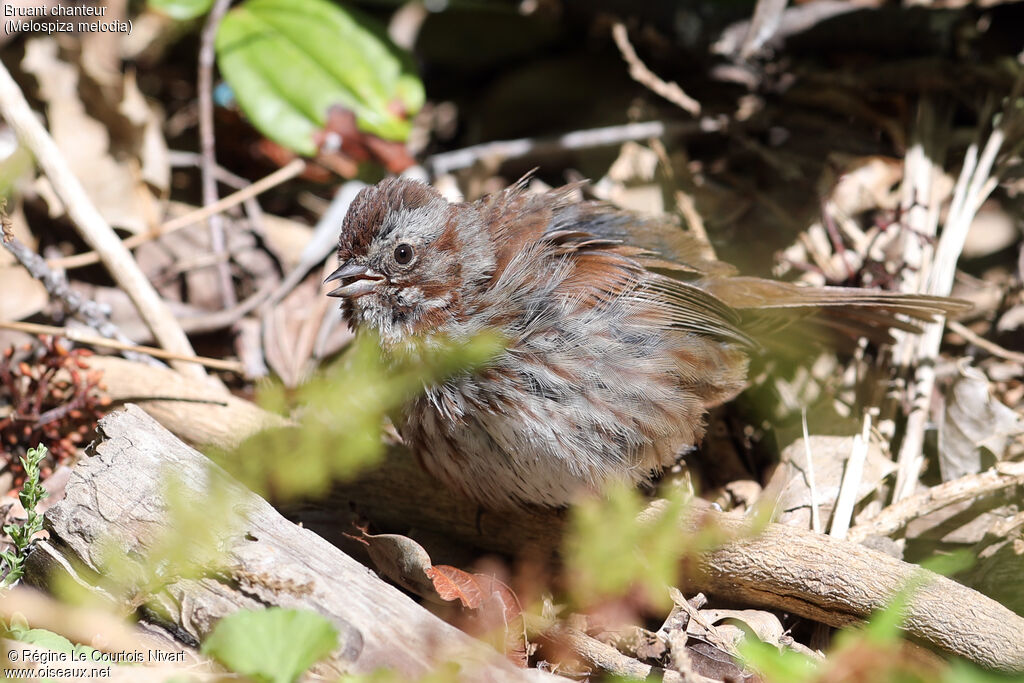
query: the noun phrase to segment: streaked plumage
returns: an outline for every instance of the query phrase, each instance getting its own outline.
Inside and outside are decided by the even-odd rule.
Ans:
[[[807,325],[810,330],[885,340],[890,327],[913,328],[895,314],[922,321],[957,307],[948,300],[844,288],[805,288],[781,282],[735,276],[731,266],[701,258],[701,244],[679,228],[629,214],[602,203],[572,201],[571,186],[536,196],[518,185],[473,203],[449,203],[427,185],[392,178],[360,192],[346,217],[339,241],[339,286],[331,295],[342,297],[345,316],[356,329],[371,328],[387,346],[438,335],[466,340],[486,328],[497,328],[508,340],[508,348],[487,367],[430,388],[406,407],[399,430],[429,472],[486,507],[567,504],[582,490],[598,490],[610,480],[644,481],[703,436],[706,409],[732,399],[744,387],[748,355],[758,344],[750,337],[770,334],[787,325]]]

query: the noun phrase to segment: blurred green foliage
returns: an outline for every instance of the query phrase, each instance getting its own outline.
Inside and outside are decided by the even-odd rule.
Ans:
[[[213,4],[214,0],[149,0],[149,6],[167,15],[176,20],[181,21],[192,19],[201,16],[209,11]]]
[[[52,651],[75,655],[81,661],[89,661],[95,649],[89,646],[73,644],[70,640],[58,634],[48,630],[30,628],[27,622],[22,615],[15,615],[4,629],[5,633],[4,637],[24,643],[34,645]]]
[[[681,486],[666,487],[654,509],[639,491],[624,483],[609,488],[602,497],[583,501],[572,508],[569,528],[565,542],[565,565],[570,602],[583,609],[629,595],[640,599],[644,604],[656,610],[670,608],[671,600],[666,588],[677,583],[682,561],[728,540],[722,531],[710,525],[703,525],[695,531],[688,530],[683,519],[692,512],[688,504],[689,496]]]
[[[221,619],[202,645],[201,652],[216,659],[230,670],[254,680],[269,683],[289,683],[295,680],[313,664],[331,653],[338,644],[338,631],[326,618],[312,611],[276,608],[260,610],[241,610]]]
[[[383,417],[394,412],[428,385],[460,372],[465,372],[486,362],[502,348],[502,342],[497,336],[485,334],[465,343],[434,342],[431,347],[416,346],[388,358],[381,357],[377,340],[371,335],[361,333],[341,360],[291,393],[279,384],[269,385],[259,393],[258,402],[269,410],[288,414],[291,405],[302,406],[295,426],[263,431],[248,439],[235,450],[212,452],[211,457],[257,493],[279,500],[324,494],[333,480],[351,477],[361,469],[378,461],[383,455],[384,446],[382,441]]]

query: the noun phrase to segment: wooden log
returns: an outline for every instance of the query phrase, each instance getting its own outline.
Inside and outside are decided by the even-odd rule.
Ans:
[[[196,578],[167,577],[156,609],[142,615],[163,614],[155,620],[189,645],[204,639],[220,618],[239,609],[278,606],[315,610],[331,620],[340,632],[339,648],[319,671],[326,674],[371,672],[386,667],[410,676],[421,676],[448,660],[460,663],[463,679],[496,681],[563,680],[536,670],[517,669],[497,652],[441,620],[314,533],[285,520],[269,504],[230,478],[225,472],[171,434],[136,406],[105,416],[100,425],[102,439],[94,456],[79,463],[72,473],[64,499],[49,509],[46,519],[53,549],[99,576],[108,568],[99,548],[112,541],[120,551],[119,563],[145,556],[150,545],[168,531],[166,479],[174,472],[187,505],[205,507],[214,482],[231,496],[233,510],[243,511],[242,524],[218,535],[219,558],[215,572]],[[34,561],[31,554],[28,575],[33,582],[42,582],[55,562]]]

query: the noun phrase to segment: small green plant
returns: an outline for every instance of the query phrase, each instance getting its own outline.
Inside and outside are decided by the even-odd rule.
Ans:
[[[43,515],[35,510],[37,506],[48,494],[40,483],[40,462],[46,457],[47,451],[45,446],[40,445],[27,451],[26,455],[20,459],[25,472],[25,479],[19,495],[19,499],[26,512],[27,517],[24,522],[4,525],[3,531],[10,536],[14,545],[13,549],[0,551],[0,558],[9,570],[0,582],[0,587],[9,587],[18,582],[24,573],[24,560],[34,535],[41,531],[43,526]]]

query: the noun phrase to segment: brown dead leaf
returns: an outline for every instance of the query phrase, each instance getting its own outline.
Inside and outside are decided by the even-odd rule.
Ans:
[[[360,130],[356,124],[356,118],[353,112],[340,106],[333,106],[329,111],[324,129],[316,133],[314,141],[318,148],[317,160],[347,179],[357,175],[359,164],[368,161],[380,164],[391,173],[400,173],[416,163],[403,142],[387,140]]]
[[[458,600],[465,607],[474,610],[474,620],[463,625],[464,630],[483,638],[501,636],[501,643],[494,642],[496,647],[501,647],[508,657],[519,665],[526,667],[528,642],[526,638],[521,606],[515,594],[505,583],[490,575],[482,574],[472,574],[448,565],[436,565],[426,569],[426,574],[431,580],[438,595],[446,600],[453,601]]]
[[[323,295],[320,272],[316,271],[299,285],[264,317],[263,343],[267,363],[287,387],[295,387],[316,367],[312,355],[318,331],[325,315],[337,315],[333,308],[334,300]]]

